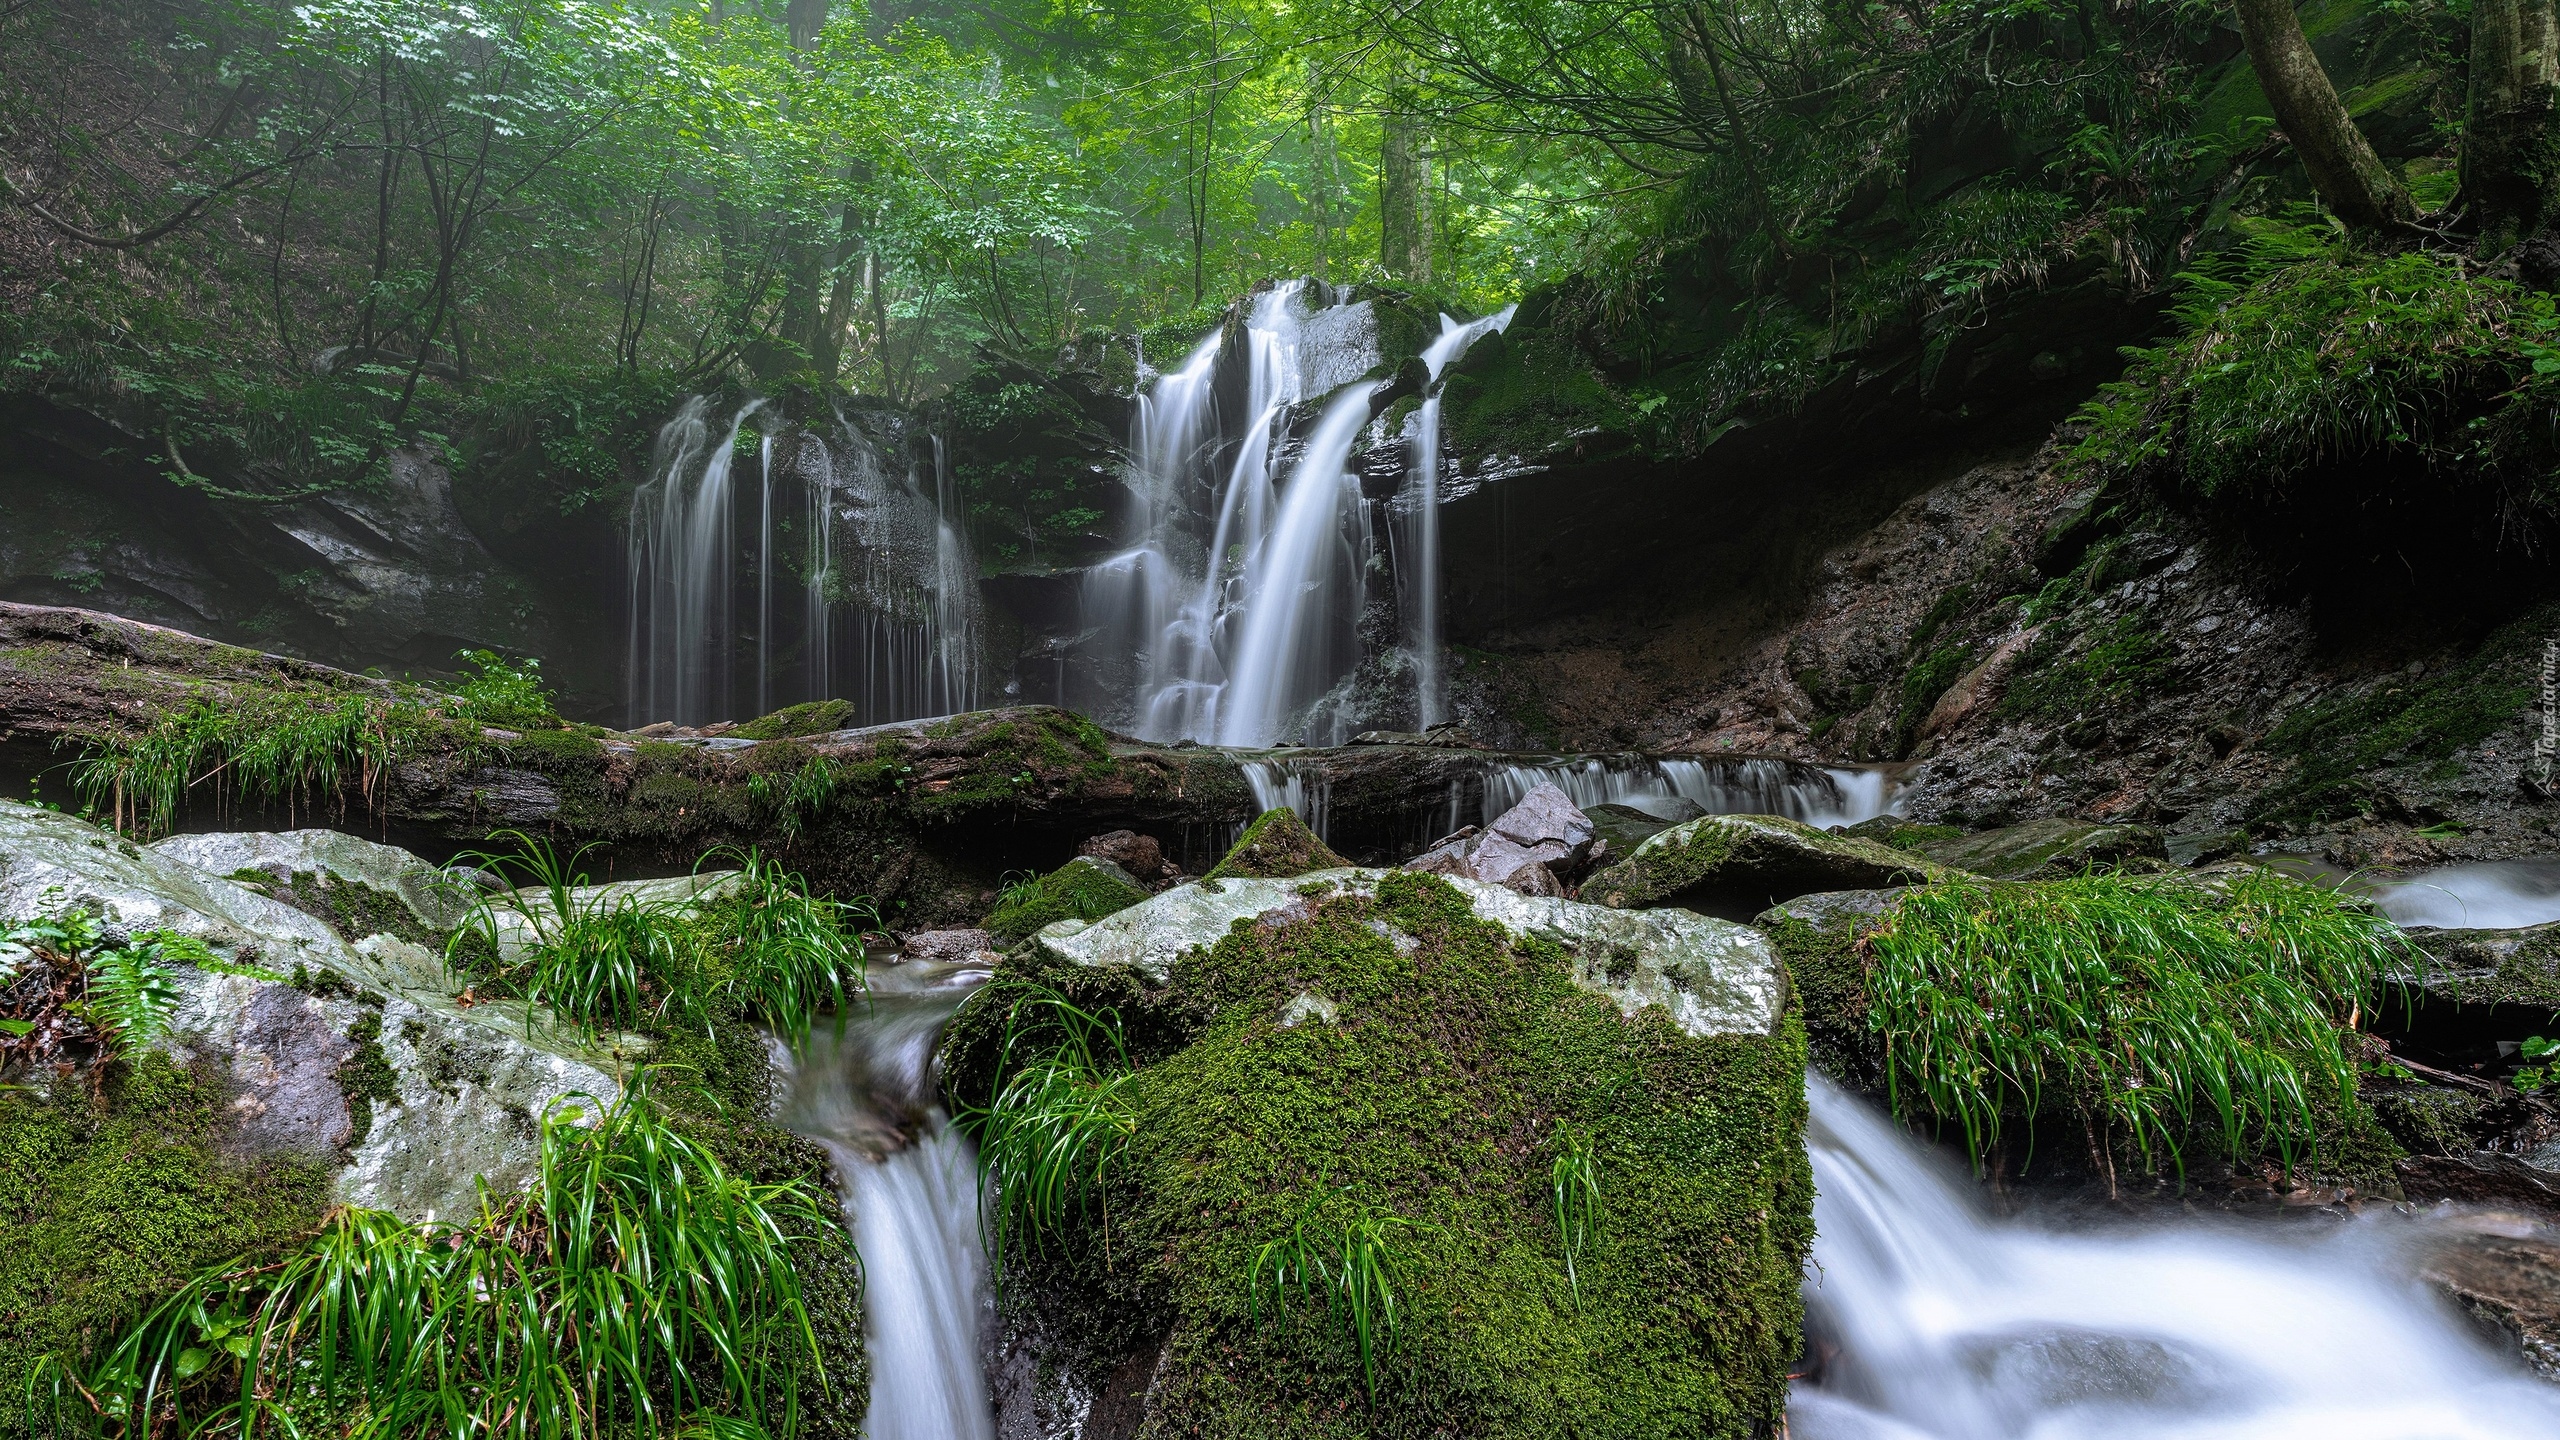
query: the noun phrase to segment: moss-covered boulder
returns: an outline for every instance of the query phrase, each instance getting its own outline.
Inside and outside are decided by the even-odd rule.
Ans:
[[[825,699],[794,705],[737,725],[729,733],[743,738],[762,741],[805,737],[849,728],[855,724],[856,712],[852,702],[841,699]]]
[[[1207,872],[1207,878],[1282,878],[1348,866],[1349,862],[1329,848],[1291,809],[1277,808],[1266,811],[1249,824],[1221,860]]]
[[[2424,929],[2407,932],[2409,940],[2426,959],[2402,976],[2432,996],[2464,1004],[2528,1006],[2560,1011],[2560,922],[2514,929]]]
[[[945,1081],[962,1107],[988,1101],[1009,1029],[1016,1064],[1038,1050],[1050,995],[1114,1011],[1133,1070],[1116,1088],[1129,1123],[1095,1200],[1041,1240],[1009,1250],[1004,1294],[1014,1336],[1049,1336],[1040,1353],[1005,1363],[1050,1379],[1025,1405],[1066,1404],[1119,1418],[1112,1432],[1260,1437],[1749,1437],[1776,1429],[1799,1342],[1799,1282],[1810,1231],[1800,1031],[1764,940],[1746,928],[1674,911],[1614,912],[1423,873],[1340,870],[1285,880],[1198,881],[1087,927],[1057,926],[1016,952],[955,1022],[945,1044]],[[1393,1332],[1377,1309],[1368,1364],[1346,1309],[1296,1285],[1295,1254],[1342,1255],[1346,1243],[1393,1295]],[[1591,1160],[1603,1209],[1587,1226],[1560,1230],[1554,1197],[1557,1164]]]
[[[1090,856],[1079,856],[1047,875],[1009,890],[981,927],[1005,942],[1021,940],[1055,922],[1065,920],[1096,920],[1146,900],[1148,893],[1125,869],[1108,860]]]
[[[1825,832],[1791,819],[1759,815],[1715,815],[1676,825],[1645,840],[1630,856],[1585,880],[1581,898],[1614,908],[1645,908],[1670,905],[1745,920],[1778,902],[1817,892],[1872,889],[1955,877],[1962,872],[1922,856],[1896,850],[1865,838]]]
[[[1769,939],[1787,974],[1805,1026],[1812,1061],[1844,1084],[1872,1093],[1884,1090],[1883,1045],[1870,1027],[1867,962],[1860,943],[1886,920],[1899,889],[1824,892],[1797,897],[1760,913],[1753,922]]]
[[[1932,840],[1920,845],[1920,853],[1945,865],[1988,877],[2006,879],[2054,879],[2102,868],[2148,869],[2163,867],[2170,857],[2160,831],[2143,825],[2093,822],[2061,817],[2045,817],[1993,830]]]

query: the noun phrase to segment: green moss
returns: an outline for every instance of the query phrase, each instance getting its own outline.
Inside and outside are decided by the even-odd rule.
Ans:
[[[2029,646],[2004,689],[1999,712],[2005,717],[2066,720],[2103,709],[2125,705],[2162,688],[2171,677],[2173,651],[2159,636],[2143,628],[2137,618],[2124,615],[2083,634],[2066,622],[2056,624]]]
[[[983,922],[984,928],[1008,941],[1026,938],[1047,925],[1063,919],[1098,919],[1146,900],[1147,892],[1131,883],[1124,874],[1084,856],[1029,884],[1012,887]]]
[[[1938,701],[1970,667],[1971,653],[1967,647],[1951,646],[1930,653],[1907,671],[1900,684],[1900,701],[1895,720],[1894,753],[1907,755],[1920,729]]]
[[[52,1094],[0,1091],[0,1293],[0,1428],[0,1437],[20,1434],[25,1412],[16,1400],[33,1363],[47,1353],[86,1359],[126,1321],[202,1268],[234,1256],[264,1257],[315,1226],[327,1201],[326,1168],[305,1160],[229,1162],[219,1156],[220,1089],[151,1051],[109,1083],[100,1102],[77,1084],[58,1085]]]
[[[362,1145],[370,1135],[376,1104],[396,1105],[399,1100],[397,1076],[380,1041],[383,1020],[378,1010],[368,1008],[349,1028],[347,1038],[354,1048],[353,1054],[337,1068],[337,1078],[353,1119],[350,1145]]]
[[[827,699],[794,705],[739,725],[730,733],[743,738],[765,741],[820,734],[850,727],[855,723],[855,709],[852,702],[840,699]]]
[[[1286,878],[1315,871],[1349,866],[1350,862],[1329,849],[1291,809],[1277,808],[1265,812],[1248,825],[1227,853],[1207,874],[1207,879],[1242,878]]]
[[[1144,993],[1126,976],[1083,983],[1121,987],[1140,1068],[1129,1088],[1138,1123],[1103,1210],[1012,1275],[1006,1304],[1037,1309],[1088,1348],[1070,1362],[1097,1381],[1127,1355],[1162,1350],[1146,1395],[1148,1433],[1268,1437],[1763,1436],[1781,1422],[1788,1368],[1799,1352],[1799,1274],[1811,1236],[1809,1172],[1801,1142],[1803,1033],[1791,1015],[1774,1037],[1686,1037],[1658,1010],[1631,1017],[1573,984],[1561,952],[1475,920],[1462,897],[1436,876],[1389,874],[1373,899],[1332,897],[1294,918],[1245,924],[1178,963],[1164,990]],[[1256,1253],[1306,1215],[1321,1229],[1367,1213],[1413,1222],[1394,1236],[1399,1333],[1370,1393],[1350,1331],[1317,1300],[1280,1306],[1249,1286]],[[1606,1212],[1579,1259],[1579,1304],[1568,1284],[1550,1196],[1555,1139],[1566,1128],[1593,1136]],[[964,1101],[988,1094],[983,1021],[963,1019],[951,1069]],[[1334,1001],[1335,1019],[1282,1024],[1283,1011],[1301,993]],[[993,995],[1043,972],[1028,952],[1010,958]]]
[[[1647,908],[1671,903],[1719,911],[1734,907],[1746,917],[1779,900],[1826,891],[1863,889],[1955,877],[1961,873],[1917,855],[1890,848],[1864,836],[1829,833],[1784,817],[1726,815],[1688,821],[1656,834],[1626,859],[1593,874],[1582,886],[1583,899],[1617,908]]]
[[[2419,679],[2391,676],[2334,691],[2286,716],[2264,740],[2262,748],[2293,760],[2286,776],[2251,799],[2249,811],[2253,823],[2272,824],[2327,821],[2355,813],[2365,805],[2375,772],[2417,766],[2431,779],[2450,778],[2454,756],[2510,726],[2538,693],[2539,651],[2555,615],[2548,606],[2498,630],[2468,657],[2443,672]]]
[[[1481,338],[1448,377],[1443,390],[1444,414],[1454,447],[1472,453],[1527,454],[1547,450],[1565,439],[1597,429],[1624,432],[1635,418],[1625,401],[1608,386],[1564,335],[1540,329],[1522,328]]]

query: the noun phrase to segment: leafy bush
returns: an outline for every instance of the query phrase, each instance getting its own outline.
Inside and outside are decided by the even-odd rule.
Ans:
[[[484,649],[465,649],[456,656],[474,668],[474,673],[451,692],[462,702],[462,716],[488,725],[519,729],[547,729],[559,724],[554,698],[541,679],[539,658],[529,657],[514,665],[497,653]]]
[[[1868,940],[1870,1026],[1885,1039],[1896,1110],[1921,1109],[1958,1124],[1977,1158],[2000,1136],[2006,1118],[2058,1106],[2131,1141],[2145,1160],[2180,1163],[2194,1127],[2214,1128],[2234,1159],[2263,1144],[2287,1160],[2317,1142],[2314,1086],[2353,1107],[2354,1070],[2339,1035],[2403,945],[2390,923],[2338,894],[2260,871],[2215,884],[2102,875],[2037,884],[1939,883],[1907,891]]]
[[[481,1214],[470,1222],[412,1224],[384,1212],[342,1208],[303,1246],[273,1265],[224,1264],[204,1273],[144,1317],[84,1374],[44,1361],[34,1389],[58,1429],[124,1437],[169,1431],[301,1434],[319,1430],[387,1437],[470,1433],[544,1440],[693,1432],[786,1437],[797,1428],[796,1384],[821,1363],[790,1250],[795,1229],[829,1224],[818,1194],[800,1181],[763,1185],[736,1178],[663,1116],[644,1068],[611,1108],[577,1096],[542,1119],[538,1181],[522,1198],[483,1197]]]

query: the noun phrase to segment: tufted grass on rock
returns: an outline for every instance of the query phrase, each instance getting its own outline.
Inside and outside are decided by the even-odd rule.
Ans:
[[[1888,1086],[1897,1111],[1921,1110],[1956,1124],[1977,1160],[1999,1138],[2006,1118],[2051,1108],[2078,1115],[2100,1154],[2107,1136],[2126,1139],[2146,1163],[2180,1166],[2193,1135],[2213,1135],[2233,1160],[2270,1149],[2288,1164],[2316,1148],[2325,1107],[2355,1108],[2355,1068],[2341,1038],[2401,950],[2395,928],[2354,901],[2262,870],[2213,881],[2104,874],[2034,884],[1938,883],[1903,892],[1864,941],[1869,1024],[1886,1044]]]
[[[1126,1093],[1132,1070],[1116,1011],[1087,1011],[1046,986],[1032,986],[1014,995],[1007,1006],[999,1073],[1006,1077],[991,1103],[960,1110],[957,1123],[977,1142],[982,1225],[992,1272],[1001,1285],[1010,1256],[1048,1245],[1095,1207],[1106,1207],[1112,1167],[1125,1152],[1137,1124]]]
[[[529,1195],[506,1200],[484,1195],[482,1214],[465,1224],[411,1224],[383,1212],[341,1208],[303,1245],[275,1262],[216,1264],[155,1308],[91,1365],[46,1361],[29,1391],[55,1434],[338,1433],[391,1437],[479,1434],[546,1440],[713,1431],[782,1437],[798,1429],[798,1381],[821,1361],[791,1256],[791,1228],[825,1223],[817,1193],[797,1182],[758,1184],[730,1176],[711,1152],[666,1121],[643,1069],[612,1107],[568,1103],[542,1119],[539,1177]]]
[[[117,830],[156,836],[169,830],[190,789],[203,784],[253,803],[284,802],[294,808],[336,798],[351,780],[367,794],[393,753],[387,705],[356,696],[274,691],[237,695],[218,703],[208,696],[163,712],[143,735],[94,741],[72,765],[72,785],[90,813],[107,815]]]
[[[1248,825],[1231,848],[1207,874],[1206,879],[1249,878],[1286,878],[1321,870],[1348,866],[1350,862],[1330,849],[1293,811],[1284,807],[1266,811]]]

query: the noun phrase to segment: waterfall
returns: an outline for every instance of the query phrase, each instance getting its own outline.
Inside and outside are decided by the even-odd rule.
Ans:
[[[667,720],[691,726],[742,718],[808,699],[851,698],[865,724],[973,709],[979,697],[982,623],[976,573],[957,490],[937,436],[928,481],[915,465],[882,457],[908,447],[902,421],[880,421],[891,433],[877,438],[841,409],[825,427],[786,424],[765,400],[751,398],[730,416],[722,439],[709,396],[696,396],[662,428],[631,511],[628,554],[628,724]],[[742,437],[751,423],[762,427],[754,446],[755,486],[750,490],[736,477]],[[856,551],[850,566],[839,553],[840,530]]]
[[[995,1440],[994,1414],[981,1361],[981,1330],[992,1318],[977,1207],[977,1182],[973,1150],[934,1103],[933,1058],[941,1027],[963,999],[988,977],[983,969],[918,961],[873,969],[866,1011],[814,1036],[795,1071],[782,1119],[829,1151],[839,1181],[845,1216],[863,1263],[866,1348],[874,1378],[863,1434],[870,1440]]]
[[[1973,1207],[1963,1179],[1862,1102],[1817,1074],[1808,1076],[1818,1236],[1805,1285],[1810,1360],[1789,1407],[1795,1440],[1989,1440],[1993,1437],[2316,1437],[2320,1440],[2499,1440],[2542,1432],[2560,1419],[2560,1393],[2497,1360],[2409,1270],[2406,1243],[2415,1227],[2388,1213],[2268,1234],[2184,1219],[2154,1227],[2079,1234],[1984,1219]]]
[[[1215,733],[1218,743],[1241,746],[1268,744],[1287,737],[1300,710],[1323,695],[1359,658],[1356,625],[1366,601],[1366,559],[1372,545],[1358,478],[1347,471],[1350,451],[1370,419],[1374,385],[1353,385],[1337,396],[1320,419],[1287,483],[1267,538],[1247,554],[1242,582],[1241,627],[1232,674],[1217,696]],[[1315,737],[1338,742],[1342,735]]]
[[[732,475],[738,438],[749,419],[765,406],[752,399],[735,412],[715,447],[708,395],[688,399],[655,439],[649,477],[635,492],[628,539],[628,677],[632,724],[663,717],[691,725],[722,717],[728,706],[735,602]]]
[[[1448,718],[1443,667],[1445,643],[1440,576],[1441,377],[1447,366],[1484,334],[1505,331],[1516,311],[1516,304],[1475,322],[1461,322],[1444,313],[1441,317],[1442,332],[1422,354],[1430,384],[1426,397],[1408,423],[1408,437],[1414,456],[1410,506],[1415,560],[1408,574],[1402,573],[1408,642],[1414,661],[1419,722],[1426,729]]]

